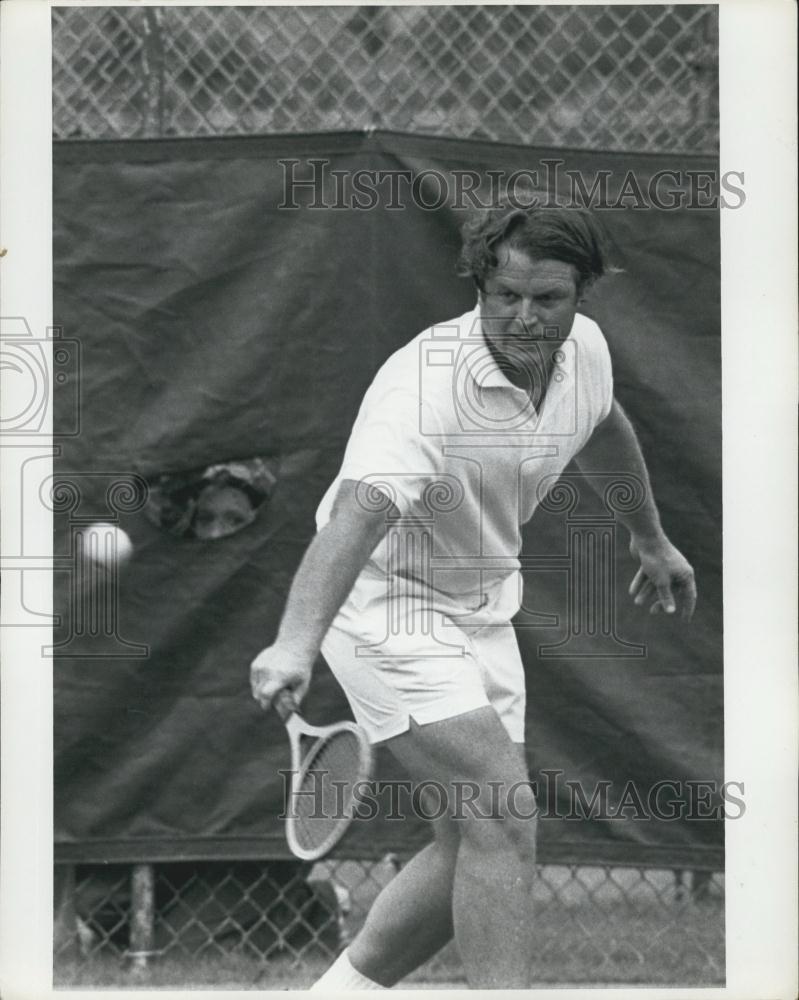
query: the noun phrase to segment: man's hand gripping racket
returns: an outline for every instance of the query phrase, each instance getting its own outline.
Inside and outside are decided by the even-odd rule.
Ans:
[[[312,726],[299,715],[297,699],[290,686],[304,695],[310,678],[310,669],[288,668],[287,657],[277,654],[276,646],[258,655],[251,668],[251,683],[254,696],[264,708],[272,706],[287,728],[291,751],[291,785],[287,807],[286,838],[292,853],[303,860],[317,860],[326,855],[343,836],[354,815],[356,789],[359,783],[369,779],[372,768],[372,749],[363,730],[353,722],[345,721],[322,727]]]

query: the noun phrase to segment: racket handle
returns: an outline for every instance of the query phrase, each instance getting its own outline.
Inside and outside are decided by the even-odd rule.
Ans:
[[[272,703],[273,707],[283,723],[286,723],[291,716],[297,711],[298,706],[293,694],[288,688],[283,688],[276,695]]]

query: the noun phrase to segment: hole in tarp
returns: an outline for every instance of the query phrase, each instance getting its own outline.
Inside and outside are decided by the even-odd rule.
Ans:
[[[277,481],[279,461],[276,457],[256,457],[250,459],[227,461],[187,471],[157,475],[149,478],[149,496],[145,510],[149,519],[159,527],[177,537],[208,540],[222,538],[238,532],[254,522],[260,510],[268,503]]]

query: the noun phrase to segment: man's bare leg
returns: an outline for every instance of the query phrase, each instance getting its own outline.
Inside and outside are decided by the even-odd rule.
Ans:
[[[454,833],[446,844],[446,836],[438,838],[407,862],[376,899],[361,930],[348,949],[350,961],[359,972],[385,987],[393,986],[436,954],[453,937],[452,898],[458,835]]]
[[[457,780],[476,783],[481,789],[472,809],[464,808],[464,816],[441,828],[435,843],[416,856],[377,898],[365,926],[348,950],[353,966],[364,975],[384,985],[392,985],[440,949],[453,928],[470,986],[486,988],[523,988],[529,986],[529,968],[533,950],[532,889],[534,874],[535,819],[534,802],[520,749],[512,743],[494,710],[488,707],[443,721],[413,728],[387,744],[417,782],[435,780],[447,787]],[[499,788],[486,785],[489,781],[502,783]]]
[[[535,875],[535,849],[526,837],[508,830],[497,834],[497,825],[489,832],[477,822],[463,836],[457,862],[453,891],[454,932],[469,984],[473,989],[530,988],[530,967],[534,950],[532,891]]]

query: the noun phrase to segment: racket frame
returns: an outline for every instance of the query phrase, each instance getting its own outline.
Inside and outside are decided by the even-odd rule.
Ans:
[[[373,750],[362,728],[352,721],[344,721],[324,726],[315,726],[308,723],[300,716],[296,702],[290,691],[283,688],[274,699],[273,706],[284,724],[288,733],[291,753],[291,781],[285,831],[288,845],[294,856],[307,861],[320,860],[336,845],[346,832],[354,815],[354,807],[351,801],[346,808],[346,815],[317,847],[309,848],[299,843],[295,832],[296,814],[294,810],[295,798],[322,745],[331,737],[344,732],[352,733],[357,738],[359,750],[358,775],[354,783],[368,781],[372,773]],[[301,741],[304,737],[313,741],[306,753],[302,752]]]

